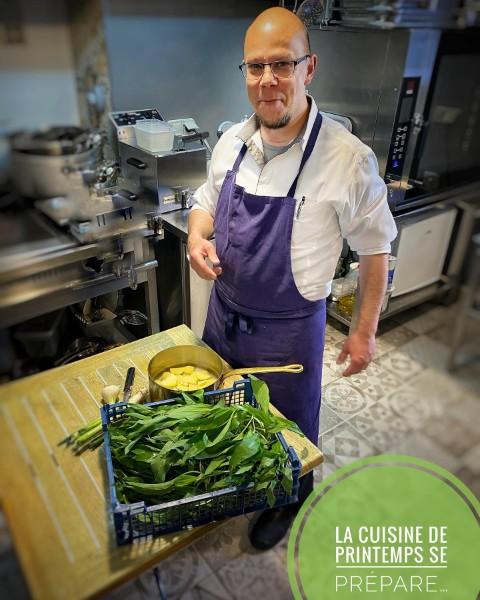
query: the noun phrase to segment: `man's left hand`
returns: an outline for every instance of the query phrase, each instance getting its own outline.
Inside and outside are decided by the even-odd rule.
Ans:
[[[350,359],[350,363],[341,375],[346,377],[358,373],[366,369],[373,358],[375,353],[375,336],[361,333],[356,331],[351,334],[345,341],[336,362],[340,364],[344,363],[348,356]]]

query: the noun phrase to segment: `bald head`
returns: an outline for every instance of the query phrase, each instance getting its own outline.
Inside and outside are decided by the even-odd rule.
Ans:
[[[263,132],[276,130],[278,134],[276,141],[289,140],[295,136],[307,119],[309,106],[306,95],[306,87],[312,80],[316,66],[316,56],[310,52],[307,31],[302,21],[291,11],[278,7],[265,10],[255,19],[246,32],[244,48],[244,63],[251,69],[246,71],[246,85],[249,98]]]
[[[246,57],[250,48],[258,39],[271,40],[276,42],[281,41],[285,43],[293,43],[299,47],[304,54],[310,53],[310,46],[308,32],[303,22],[292,12],[284,8],[278,7],[274,7],[266,10],[256,17],[246,32],[244,49]]]

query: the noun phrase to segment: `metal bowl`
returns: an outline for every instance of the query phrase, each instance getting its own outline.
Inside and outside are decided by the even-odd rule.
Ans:
[[[223,362],[220,356],[210,349],[205,347],[190,345],[185,345],[181,346],[175,346],[162,351],[155,355],[149,362],[148,369],[150,401],[162,400],[178,396],[180,393],[163,387],[157,382],[163,372],[173,367],[178,367],[189,365],[208,370],[214,375],[216,379],[215,383],[207,387],[198,389],[212,390],[216,388],[219,384],[225,371]]]

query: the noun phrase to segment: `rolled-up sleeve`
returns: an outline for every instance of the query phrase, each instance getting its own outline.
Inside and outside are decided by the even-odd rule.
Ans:
[[[199,209],[204,210],[214,217],[223,177],[220,173],[221,167],[220,163],[221,159],[221,155],[220,150],[222,146],[221,139],[213,149],[207,180],[198,188],[193,196],[193,204],[191,210]]]
[[[342,235],[347,241],[351,249],[355,251],[360,255],[370,255],[390,252],[390,245],[397,235],[397,229],[387,202],[387,189],[383,179],[379,176],[377,159],[371,150],[367,150],[355,159],[353,182],[349,187],[339,218],[339,223]]]

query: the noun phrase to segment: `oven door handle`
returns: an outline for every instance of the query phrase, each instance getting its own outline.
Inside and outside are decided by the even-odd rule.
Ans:
[[[93,287],[99,284],[125,279],[127,285],[133,271],[136,275],[157,267],[159,262],[156,260],[149,260],[134,266],[124,271],[119,276],[114,273],[110,273],[85,281],[79,283],[77,282],[72,285],[70,289],[74,291],[80,291],[89,287]]]
[[[127,163],[132,166],[140,170],[144,170],[147,168],[147,164],[144,162],[136,158],[132,157],[126,160]]]
[[[430,123],[429,121],[422,121],[421,122],[414,124],[412,133],[417,129],[417,141],[416,146],[414,150],[414,154],[412,164],[416,170],[420,161],[419,159],[423,154]],[[417,179],[419,179],[419,173],[416,173]]]

